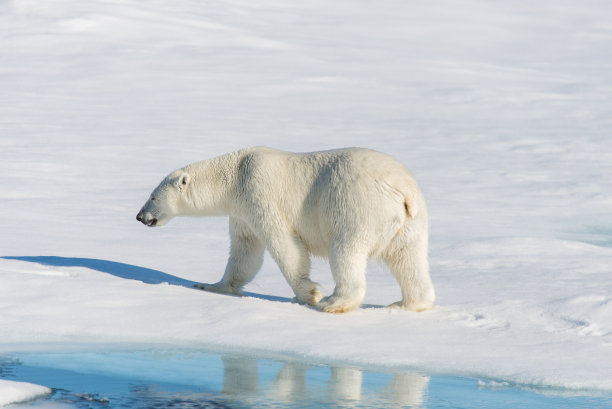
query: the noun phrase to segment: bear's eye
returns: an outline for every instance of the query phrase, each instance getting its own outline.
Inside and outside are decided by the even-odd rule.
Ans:
[[[153,196],[151,196],[150,199],[151,201],[155,201],[155,197]]]

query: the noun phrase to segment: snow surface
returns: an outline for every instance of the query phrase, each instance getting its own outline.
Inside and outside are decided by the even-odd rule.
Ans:
[[[612,99],[612,3],[603,0],[553,1],[418,0],[405,2],[235,0],[197,1],[58,1],[14,0],[0,3],[0,257],[0,351],[40,350],[66,344],[107,345],[118,343],[154,343],[292,355],[323,362],[413,368],[431,373],[473,375],[499,381],[534,385],[612,390]],[[228,250],[227,222],[223,219],[177,219],[161,229],[148,229],[135,221],[135,214],[160,179],[176,167],[251,145],[265,145],[298,152],[361,145],[390,153],[413,170],[427,198],[431,216],[431,266],[439,307],[421,314],[378,308],[400,299],[399,288],[379,263],[369,265],[366,306],[347,315],[328,315],[289,302],[293,294],[269,257],[243,299],[188,289],[190,282],[216,282],[223,272]],[[329,293],[334,286],[325,260],[315,260],[312,275]]]
[[[52,392],[50,388],[29,383],[4,380],[0,380],[0,407],[12,404],[20,403],[36,399],[49,394]]]

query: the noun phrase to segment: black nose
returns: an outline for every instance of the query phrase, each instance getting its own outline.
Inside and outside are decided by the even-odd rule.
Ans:
[[[140,213],[136,216],[136,220],[140,222],[142,222],[143,219]]]

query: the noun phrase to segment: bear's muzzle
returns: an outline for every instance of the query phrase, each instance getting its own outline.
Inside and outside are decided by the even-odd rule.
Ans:
[[[158,222],[157,218],[153,217],[152,218],[150,214],[144,214],[142,211],[138,213],[136,217],[137,221],[138,221],[150,227],[154,227]]]

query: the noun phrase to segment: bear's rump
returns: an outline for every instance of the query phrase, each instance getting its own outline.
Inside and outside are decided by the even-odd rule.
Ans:
[[[365,195],[361,192],[344,192],[340,196],[338,190],[331,192],[325,192],[313,203],[304,203],[299,212],[293,215],[293,229],[307,248],[309,252],[317,256],[328,257],[330,241],[343,241],[350,245],[360,244],[364,250],[373,255],[380,253],[387,247],[392,239],[404,225],[406,218],[405,208],[401,197],[379,192],[371,192]]]

